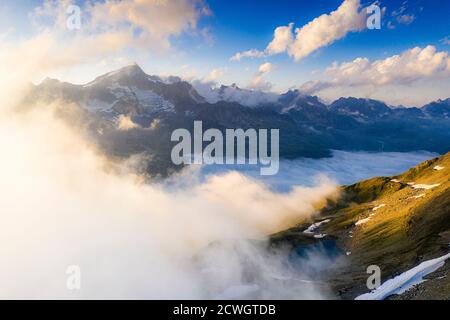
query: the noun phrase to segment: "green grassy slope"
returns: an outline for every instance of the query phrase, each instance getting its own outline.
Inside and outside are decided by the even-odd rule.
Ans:
[[[369,265],[378,265],[382,271],[382,282],[415,266],[421,262],[450,252],[450,153],[443,156],[423,163],[401,175],[393,177],[381,177],[363,181],[353,185],[342,187],[342,195],[339,201],[330,204],[322,210],[318,220],[331,219],[329,223],[322,225],[318,232],[326,234],[328,238],[334,238],[341,249],[349,254],[343,267],[339,267],[329,280],[337,293],[343,298],[351,298],[368,291],[365,284],[368,276],[365,271]],[[433,298],[450,298],[450,275],[436,284],[442,290],[417,290],[412,297],[410,292],[405,298]],[[307,239],[311,241],[310,237],[306,237],[302,232],[308,225],[305,224],[273,236],[273,240],[280,242],[284,241],[299,245]]]

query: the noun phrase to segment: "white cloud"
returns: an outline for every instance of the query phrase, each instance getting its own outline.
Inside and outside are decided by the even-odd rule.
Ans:
[[[345,0],[336,11],[322,15],[301,28],[297,28],[295,31],[296,34],[294,42],[288,48],[288,54],[297,61],[307,56],[316,50],[344,37],[350,32],[362,31],[366,26],[366,13],[361,8],[360,0]]]
[[[297,188],[287,195],[273,192],[263,185],[236,173],[209,179],[205,182],[185,189],[168,192],[161,185],[141,183],[143,179],[129,172],[128,168],[105,156],[73,124],[69,125],[54,116],[54,110],[67,109],[68,105],[41,106],[24,114],[9,111],[12,97],[23,97],[21,90],[24,83],[36,76],[59,67],[73,66],[85,59],[101,60],[97,50],[115,50],[94,41],[74,43],[67,47],[60,43],[53,32],[49,31],[19,43],[0,42],[0,99],[3,103],[0,109],[0,143],[5,156],[0,158],[1,192],[3,196],[0,230],[0,249],[7,262],[0,265],[0,298],[91,298],[129,299],[134,298],[188,298],[192,299],[213,298],[233,285],[244,285],[243,276],[248,270],[242,260],[261,267],[257,272],[261,290],[268,298],[321,297],[312,285],[300,283],[288,291],[278,286],[270,276],[275,271],[283,275],[288,271],[265,251],[246,244],[245,239],[252,238],[264,239],[266,235],[286,227],[291,223],[315,214],[314,205],[337,190],[332,183],[325,183],[313,188]],[[66,289],[66,268],[74,263],[82,269],[82,290],[74,292]],[[212,243],[226,245],[237,240],[238,244],[229,250],[221,247],[204,252],[204,248]],[[135,127],[130,119],[122,119],[122,129]],[[101,38],[108,38],[109,33],[100,33]],[[150,130],[159,123],[153,121]]]
[[[382,60],[376,60],[372,62],[366,58],[358,58],[352,61],[334,65],[326,70],[326,75],[330,77],[332,83],[337,84],[359,85],[364,84],[378,85],[399,84],[410,84],[416,81],[424,79],[435,79],[450,76],[450,60],[449,53],[445,51],[437,52],[436,48],[430,45],[424,48],[416,47],[408,50],[399,55],[395,55]]]
[[[315,205],[323,201],[324,197],[333,196],[336,190],[332,183],[324,182],[313,188],[296,187],[289,193],[276,193],[260,183],[236,173],[211,177],[203,183],[191,184],[185,189],[167,191],[159,184],[144,184],[141,179],[113,161],[100,154],[84,135],[52,115],[52,107],[67,108],[65,105],[40,107],[25,114],[6,114],[0,109],[0,141],[4,155],[0,159],[2,205],[0,231],[0,250],[4,259],[0,265],[0,298],[8,299],[212,299],[232,286],[250,284],[257,285],[265,298],[322,298],[312,283],[294,282],[287,291],[272,275],[292,275],[283,263],[288,257],[272,255],[263,249],[249,243],[245,239],[265,239],[267,235],[315,214]],[[81,290],[66,290],[68,265],[78,265],[81,269]]]
[[[157,1],[113,1],[99,2],[94,5],[87,4],[82,10],[82,22],[81,29],[71,31],[67,29],[65,24],[67,17],[65,9],[72,1],[51,1],[47,0],[30,14],[36,33],[26,38],[20,37],[0,37],[0,68],[3,72],[0,76],[0,86],[4,87],[19,86],[24,86],[27,82],[38,81],[50,74],[67,71],[71,68],[76,68],[90,66],[98,67],[100,61],[119,61],[118,58],[136,53],[142,59],[144,55],[165,52],[171,48],[171,41],[178,35],[185,32],[196,32],[197,21],[202,17],[204,9],[203,2],[199,0]],[[143,21],[137,11],[145,12],[156,11],[165,18],[163,23],[157,20]],[[118,65],[114,64],[114,68],[120,67],[129,63],[124,61]],[[27,63],[17,63],[17,61],[27,61]],[[9,96],[9,100],[15,97]],[[128,49],[138,49],[133,51]]]
[[[139,128],[139,125],[133,122],[131,118],[129,116],[121,115],[120,115],[117,122],[117,127],[119,130],[123,130],[126,131],[132,129]]]
[[[435,47],[430,45],[424,48],[416,47],[408,50],[399,55],[396,55],[380,60],[371,61],[367,58],[358,58],[352,61],[339,64],[335,63],[325,71],[325,74],[330,80],[324,81],[307,82],[301,87],[309,93],[320,91],[329,87],[346,86],[352,87],[357,86],[376,86],[399,85],[409,85],[421,80],[433,80],[447,78],[450,76],[450,56],[448,52],[444,51],[438,52]]]
[[[308,81],[302,84],[299,88],[299,90],[302,94],[307,95],[313,95],[318,92],[328,88],[332,86],[333,85],[329,82],[322,81],[316,80],[311,80],[313,81]]]
[[[226,70],[225,68],[216,68],[212,70],[211,71],[204,79],[204,82],[215,82],[219,79],[225,74]]]
[[[103,59],[112,58],[130,49],[145,49],[145,52],[154,53],[164,52],[171,48],[172,38],[183,33],[193,33],[197,32],[198,19],[210,13],[202,0],[176,0],[172,1],[150,0],[131,0],[117,1],[109,0],[92,4],[88,1],[81,11],[82,17],[81,30],[68,30],[66,26],[67,15],[66,10],[73,0],[56,1],[52,0],[45,0],[42,5],[38,6],[29,14],[36,33],[28,38],[15,40],[0,39],[0,66],[2,70],[14,64],[15,69],[14,76],[18,78],[24,78],[24,82],[31,79],[27,78],[31,73],[35,76],[44,76],[51,72],[65,68],[88,63],[95,63]],[[17,65],[16,61],[27,61],[27,64]],[[8,77],[13,76],[8,72]]]
[[[265,56],[265,53],[261,51],[259,51],[255,49],[251,49],[246,51],[237,53],[229,59],[231,60],[229,61],[239,61],[244,58],[261,58]]]
[[[109,1],[96,3],[88,8],[91,18],[90,23],[92,28],[98,29],[107,27],[111,30],[118,28],[131,29],[133,33],[138,35],[134,38],[142,45],[156,41],[161,47],[170,47],[169,37],[193,30],[197,29],[197,23],[201,16],[210,11],[205,11],[205,6],[203,2],[190,0],[175,0],[171,1],[151,0],[135,0],[121,1],[107,0]]]
[[[362,8],[359,0],[344,0],[338,9],[328,14],[321,15],[302,27],[295,29],[295,37],[293,33],[293,22],[286,26],[277,27],[274,32],[274,37],[267,47],[264,52],[254,49],[241,53],[237,53],[231,60],[238,61],[245,57],[262,57],[287,52],[296,62],[306,57],[316,50],[331,44],[335,41],[345,37],[350,32],[355,32],[362,31],[366,26],[366,12]]]
[[[259,66],[258,71],[261,74],[265,74],[270,72],[273,71],[274,67],[274,65],[268,62]]]
[[[272,88],[272,84],[266,81],[264,77],[267,74],[273,71],[274,69],[274,65],[268,62],[267,63],[261,64],[259,67],[257,72],[248,87],[251,89],[263,91],[268,91]]]
[[[423,151],[406,153],[400,152],[352,152],[333,150],[331,158],[311,159],[307,158],[303,158],[295,160],[284,160],[280,161],[280,170],[277,176],[270,176],[260,177],[258,167],[252,168],[235,168],[247,176],[257,179],[261,179],[273,189],[287,192],[300,181],[306,186],[314,186],[317,182],[317,177],[324,175],[340,185],[348,185],[377,176],[389,176],[396,175],[422,162],[438,156],[437,154]],[[206,176],[212,174],[219,175],[224,173],[229,169],[219,165],[214,165],[201,168],[202,174]],[[352,167],[352,171],[347,169]]]
[[[450,80],[450,53],[446,51],[437,51],[433,45],[422,48],[417,47],[407,50],[400,54],[391,56],[385,59],[373,60],[361,57],[348,62],[334,63],[319,76],[317,80],[307,82],[301,85],[299,89],[305,94],[317,94],[326,101],[332,101],[343,96],[351,96],[381,100],[393,105],[420,106],[435,100],[448,98],[446,91]]]
[[[291,23],[287,26],[281,26],[276,28],[274,32],[274,37],[271,43],[270,42],[266,49],[267,54],[272,55],[281,53],[286,51],[293,41],[293,34],[292,32],[294,23]]]

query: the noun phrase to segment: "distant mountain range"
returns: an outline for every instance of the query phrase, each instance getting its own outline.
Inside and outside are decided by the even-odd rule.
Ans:
[[[138,65],[132,65],[99,77],[86,85],[78,85],[47,79],[32,88],[23,103],[23,108],[38,104],[62,101],[77,106],[83,119],[79,122],[89,131],[102,149],[111,155],[119,157],[127,157],[134,154],[142,154],[149,160],[145,170],[150,173],[166,175],[177,168],[170,164],[170,151],[173,145],[170,141],[170,134],[174,129],[185,128],[192,130],[194,120],[202,120],[205,128],[244,128],[280,128],[280,155],[284,158],[310,157],[314,158],[330,156],[330,149],[380,151],[403,151],[426,150],[443,154],[450,150],[450,99],[436,101],[420,108],[391,107],[381,101],[353,98],[341,98],[326,106],[319,98],[305,95],[295,89],[279,95],[243,89],[235,85],[212,88],[198,82],[189,83],[177,77],[162,77],[147,75]],[[120,126],[125,116],[129,126]],[[60,110],[63,116],[66,111]]]

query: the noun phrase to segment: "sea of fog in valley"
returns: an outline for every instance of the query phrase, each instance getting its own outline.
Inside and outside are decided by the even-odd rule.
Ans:
[[[167,180],[170,187],[176,182],[179,186],[196,179],[200,182],[213,175],[222,175],[232,171],[236,171],[248,177],[259,181],[277,192],[288,192],[295,186],[313,187],[321,179],[326,178],[339,185],[349,185],[359,181],[378,176],[391,176],[399,174],[420,163],[440,155],[426,151],[408,152],[355,152],[334,150],[330,158],[313,159],[305,158],[294,160],[280,160],[279,172],[275,175],[269,176],[261,176],[259,165],[209,165],[199,166],[193,165],[185,169],[182,174]]]

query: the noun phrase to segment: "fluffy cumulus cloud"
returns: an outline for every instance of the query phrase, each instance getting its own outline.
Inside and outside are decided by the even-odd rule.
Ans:
[[[193,30],[197,28],[197,22],[202,15],[210,13],[203,2],[192,0],[138,0],[120,1],[111,0],[104,2],[99,2],[87,7],[91,17],[90,23],[93,28],[127,29],[132,31],[138,44],[145,46],[147,43],[156,42],[163,47],[170,47],[169,37]]]
[[[358,58],[352,61],[339,64],[335,63],[324,72],[325,76],[330,80],[322,81],[308,82],[303,85],[304,90],[310,93],[321,90],[333,86],[364,86],[409,85],[421,80],[436,80],[446,78],[450,76],[450,56],[448,52],[444,51],[437,51],[435,47],[430,45],[424,48],[416,47],[408,50],[399,55],[395,55],[384,59],[371,61],[367,58]]]
[[[354,96],[356,91],[359,97],[379,99],[395,105],[399,104],[415,106],[420,106],[437,99],[445,99],[445,88],[450,77],[450,54],[446,51],[439,51],[432,45],[423,48],[417,47],[405,51],[401,54],[378,60],[371,60],[367,58],[358,58],[351,61],[340,63],[334,63],[324,71],[319,80],[309,81],[300,86],[300,90],[306,94],[318,94],[326,100],[333,100],[341,96]]]
[[[288,48],[292,43],[294,39],[293,34],[293,23],[291,23],[287,26],[281,26],[276,28],[274,32],[274,37],[271,43],[270,42],[267,48],[266,47],[266,52],[270,55],[278,54],[287,51]]]
[[[306,82],[301,85],[299,89],[303,94],[308,95],[313,95],[317,93],[318,92],[333,86],[332,83],[325,81],[316,80],[312,80]]]
[[[297,61],[307,56],[316,50],[344,37],[350,32],[362,31],[366,25],[366,13],[361,8],[360,0],[345,0],[336,11],[322,15],[304,26],[295,30],[296,35],[294,40],[287,50],[288,54],[293,57]]]
[[[302,27],[295,29],[295,35],[293,28],[293,22],[286,26],[280,26],[275,29],[273,39],[264,51],[250,50],[254,53],[251,57],[263,57],[267,55],[279,54],[285,52],[296,61],[303,59],[315,51],[345,37],[348,33],[362,31],[366,26],[366,12],[362,8],[360,0],[346,0],[334,11],[328,14],[321,15]],[[243,52],[235,55],[231,60],[240,60],[241,58],[249,56]]]
[[[133,122],[130,116],[122,115],[120,115],[117,121],[117,128],[120,130],[129,130],[137,128],[140,126]]]
[[[221,78],[226,73],[226,69],[224,68],[216,68],[212,70],[211,70],[209,74],[204,78],[204,82],[208,83],[211,82],[215,82]]]
[[[260,65],[257,72],[256,73],[249,86],[250,89],[260,90],[263,91],[267,91],[271,89],[273,85],[269,82],[265,80],[265,75],[266,75],[274,70],[274,65],[268,62],[265,63]]]
[[[261,74],[265,74],[270,72],[274,70],[274,65],[270,63],[267,62],[259,66],[258,71]]]
[[[27,61],[27,64],[16,65],[14,75],[9,73],[8,77],[15,76],[22,78],[32,74],[37,77],[46,75],[51,72],[83,64],[95,62],[122,54],[130,49],[143,49],[147,52],[155,54],[165,52],[171,48],[172,38],[185,33],[203,35],[198,26],[198,22],[203,16],[211,14],[208,8],[202,0],[126,0],[122,1],[110,0],[95,3],[87,2],[81,8],[81,21],[80,28],[71,30],[67,25],[68,20],[75,12],[66,13],[69,7],[77,2],[70,0],[57,1],[53,0],[45,0],[42,5],[35,8],[30,14],[35,33],[27,38],[18,38],[11,40],[0,38],[0,67],[11,65],[16,61]]]

